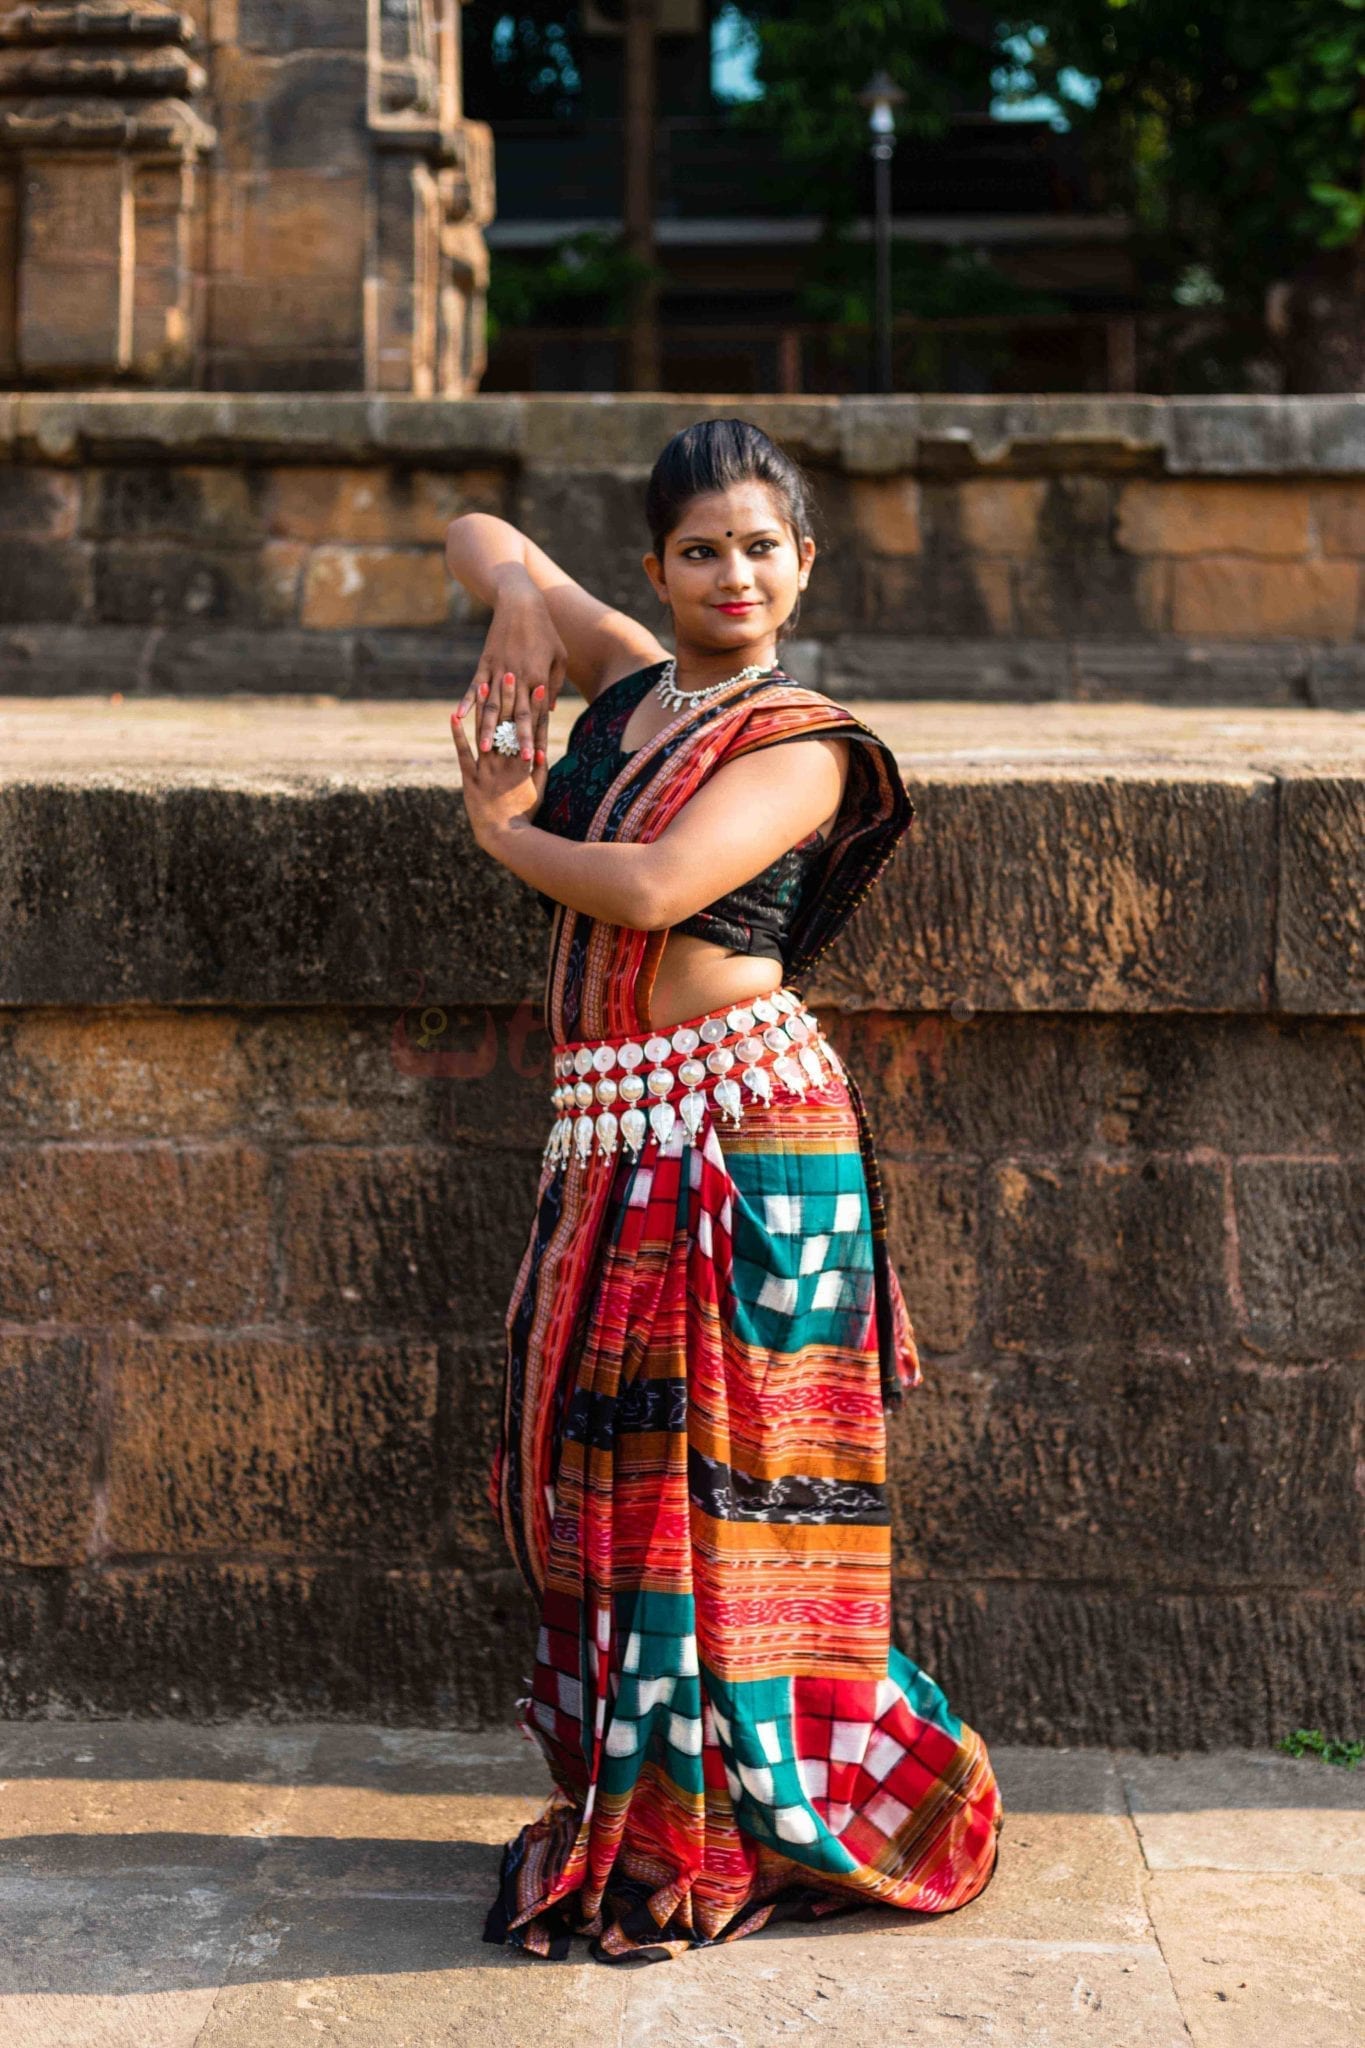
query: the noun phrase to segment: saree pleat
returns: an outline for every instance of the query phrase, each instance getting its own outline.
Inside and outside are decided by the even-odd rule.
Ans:
[[[779,1910],[820,1914],[874,1901],[939,1913],[975,1897],[993,1871],[1002,1805],[986,1749],[929,1675],[891,1642],[891,1528],[886,1496],[886,1408],[922,1377],[910,1317],[888,1255],[880,1176],[858,1085],[841,1065],[799,1098],[752,1103],[738,1128],[722,1130],[708,1112],[692,1143],[681,1126],[632,1155],[546,1167],[506,1319],[507,1381],[490,1497],[541,1615],[534,1667],[521,1722],[547,1759],[556,1788],[543,1812],[508,1845],[485,1935],[557,1959],[583,1933],[605,1959],[738,1938]],[[595,817],[589,837],[652,838],[720,761],[798,730],[844,732],[861,756],[789,965],[788,987],[845,923],[910,821],[909,800],[885,746],[843,708],[791,683],[737,686],[630,757]],[[553,1040],[621,1040],[649,1027],[648,993],[662,935],[605,925],[559,909],[552,934],[546,1009]]]

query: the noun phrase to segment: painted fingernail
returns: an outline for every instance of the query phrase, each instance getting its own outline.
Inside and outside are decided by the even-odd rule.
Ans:
[[[535,749],[535,760],[536,764],[544,763],[545,758],[545,751],[541,748]]]
[[[544,685],[537,686],[532,694],[534,699],[538,700],[544,697],[545,693]]]
[[[480,746],[482,751],[488,751],[492,742],[486,737],[481,740]]]
[[[481,698],[486,696],[488,691],[488,687],[487,683],[481,683],[478,687],[478,693]]]

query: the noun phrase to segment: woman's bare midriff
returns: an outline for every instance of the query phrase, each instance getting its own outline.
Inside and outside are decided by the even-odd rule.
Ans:
[[[734,952],[692,934],[669,930],[650,992],[648,1024],[659,1030],[712,1010],[745,1002],[782,985],[782,965],[776,960]]]
[[[650,989],[648,1025],[661,1030],[711,1010],[742,1003],[781,987],[784,976],[780,961],[733,951],[691,934],[670,929]],[[670,721],[647,699],[635,707],[620,738],[623,752],[633,752],[645,744]],[[820,831],[827,836],[839,814],[837,810],[821,824]]]

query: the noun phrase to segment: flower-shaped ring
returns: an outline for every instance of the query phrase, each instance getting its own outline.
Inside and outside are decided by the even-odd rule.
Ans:
[[[513,720],[506,719],[499,722],[494,729],[492,737],[492,748],[503,755],[510,757],[520,753],[520,743],[516,726]]]

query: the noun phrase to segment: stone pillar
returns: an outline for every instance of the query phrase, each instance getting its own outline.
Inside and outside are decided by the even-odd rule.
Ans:
[[[376,391],[457,397],[476,391],[485,365],[486,226],[495,212],[491,130],[461,115],[460,0],[182,0],[92,0],[0,6],[0,381],[21,385],[133,383],[229,390]]]
[[[196,334],[195,276],[202,263],[202,159],[215,141],[214,129],[193,103],[208,81],[190,50],[196,33],[190,15],[152,0],[81,0],[81,4],[27,4],[0,13],[0,375],[19,383],[106,383],[124,380],[174,386],[193,382]]]
[[[487,124],[461,118],[460,0],[368,0],[368,123],[375,147],[374,201],[367,263],[365,356],[367,388],[430,395],[475,390],[486,365],[485,319],[488,261],[483,229],[495,216],[492,135]]]

